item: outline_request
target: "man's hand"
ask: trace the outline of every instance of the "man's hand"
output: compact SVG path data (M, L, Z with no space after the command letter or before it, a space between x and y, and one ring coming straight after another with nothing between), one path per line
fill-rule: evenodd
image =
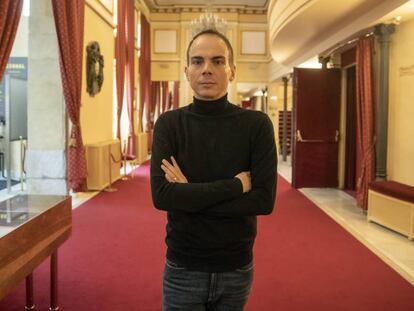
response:
M241 183L242 181L243 189L243 193L249 192L250 191L252 186L251 183L251 176L249 171L245 172L242 172L236 175L235 177L240 179Z
M172 155L170 158L171 159L171 163L164 159L162 161L161 167L162 169L165 173L165 177L169 183L188 183L187 179L182 172L175 159Z

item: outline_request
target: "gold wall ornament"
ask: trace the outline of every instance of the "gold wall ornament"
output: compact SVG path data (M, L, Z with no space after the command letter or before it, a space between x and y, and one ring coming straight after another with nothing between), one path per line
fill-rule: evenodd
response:
M399 68L399 72L400 76L410 76L414 75L414 65L410 65L412 66L401 67Z
M100 47L98 41L92 41L87 45L86 50L87 52L86 69L87 92L88 92L90 96L94 96L100 92L104 79L103 69L104 67L104 60L103 56L100 51Z

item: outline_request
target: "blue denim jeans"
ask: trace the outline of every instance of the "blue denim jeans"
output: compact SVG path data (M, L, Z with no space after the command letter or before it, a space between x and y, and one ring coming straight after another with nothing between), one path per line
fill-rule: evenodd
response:
M240 269L229 272L213 273L190 271L167 260L164 271L163 286L163 311L242 311L248 299L253 281L253 262Z

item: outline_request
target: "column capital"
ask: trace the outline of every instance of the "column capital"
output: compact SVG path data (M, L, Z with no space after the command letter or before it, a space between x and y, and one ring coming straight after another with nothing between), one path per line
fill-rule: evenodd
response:
M329 56L318 56L318 60L320 64L321 63L322 64L322 68L325 68L326 70L327 66L328 62L329 62L331 57Z
M282 79L283 82L286 83L289 81L290 77L288 74L287 76L283 76Z
M391 35L395 32L395 24L379 24L374 27L374 33L377 37L380 42L386 42L392 40L390 39Z

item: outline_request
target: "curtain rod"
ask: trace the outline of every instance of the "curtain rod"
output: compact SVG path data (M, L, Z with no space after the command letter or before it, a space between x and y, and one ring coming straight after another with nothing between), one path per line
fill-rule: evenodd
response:
M326 50L318 55L321 57L325 58L330 56L334 53L343 48L347 46L350 48L359 40L362 38L367 37L374 35L374 27L371 27L371 28L363 30L359 32L355 35L339 43L335 46L329 50Z

